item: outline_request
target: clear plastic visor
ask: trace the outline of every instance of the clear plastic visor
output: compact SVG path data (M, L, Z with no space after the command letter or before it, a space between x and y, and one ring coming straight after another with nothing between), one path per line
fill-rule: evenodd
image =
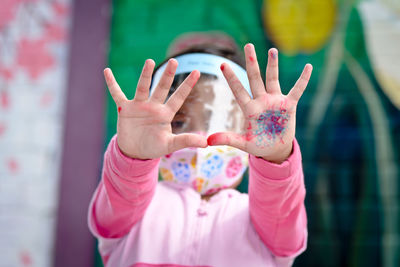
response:
M182 133L202 133L208 135L218 132L224 132L228 131L238 133L242 132L244 125L244 119L243 114L227 82L223 77L210 74L202 74L200 78L196 84L180 109L176 114L171 124L173 133L177 134ZM176 90L189 73L183 73L175 76L173 84L170 91L169 96Z

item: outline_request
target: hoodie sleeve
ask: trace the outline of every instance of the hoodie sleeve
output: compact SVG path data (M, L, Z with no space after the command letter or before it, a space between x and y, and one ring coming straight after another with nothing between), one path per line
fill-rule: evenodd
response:
M104 160L101 180L92 198L88 213L89 228L96 237L109 238L116 238L121 237L128 233L132 226L142 218L153 197L158 179L158 167L159 159L145 160L132 159L122 154L117 143L117 136L114 136L110 142L104 156Z
M302 167L300 148L296 140L293 140L293 152L288 159L280 164L271 163L263 159L250 155L249 163L250 169L249 192L250 218L255 229L263 242L278 259L276 260L289 257L293 259L305 250L307 241L307 218L304 204L305 194L304 177Z

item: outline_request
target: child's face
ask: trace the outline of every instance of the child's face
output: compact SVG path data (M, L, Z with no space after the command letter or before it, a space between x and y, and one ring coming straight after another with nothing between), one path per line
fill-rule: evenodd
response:
M200 78L185 101L181 108L176 114L171 124L173 133L177 134L182 133L202 133L208 135L216 132L225 131L230 131L238 133L242 131L244 123L244 119L241 111L227 83L219 78L215 79L211 79L206 77L207 78Z

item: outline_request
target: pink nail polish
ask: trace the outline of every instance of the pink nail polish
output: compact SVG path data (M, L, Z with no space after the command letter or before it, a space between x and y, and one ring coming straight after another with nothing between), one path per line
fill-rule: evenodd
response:
M277 55L276 51L272 50L271 53L271 57L274 59L276 59Z

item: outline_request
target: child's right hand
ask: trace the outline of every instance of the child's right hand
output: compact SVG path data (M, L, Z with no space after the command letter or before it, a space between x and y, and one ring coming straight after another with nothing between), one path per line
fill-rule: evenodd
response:
M159 83L149 98L149 91L153 71L155 64L153 60L148 59L145 63L138 83L134 99L129 101L120 88L109 68L104 69L104 74L106 82L112 97L118 108L117 137L117 142L120 149L126 156L138 159L152 159L160 157L186 147L207 147L207 138L200 135L187 133L176 135L172 133L171 126L171 122L174 117L200 76L200 72L196 70L191 73L168 100L164 103L173 81L178 62L174 59L170 59Z

